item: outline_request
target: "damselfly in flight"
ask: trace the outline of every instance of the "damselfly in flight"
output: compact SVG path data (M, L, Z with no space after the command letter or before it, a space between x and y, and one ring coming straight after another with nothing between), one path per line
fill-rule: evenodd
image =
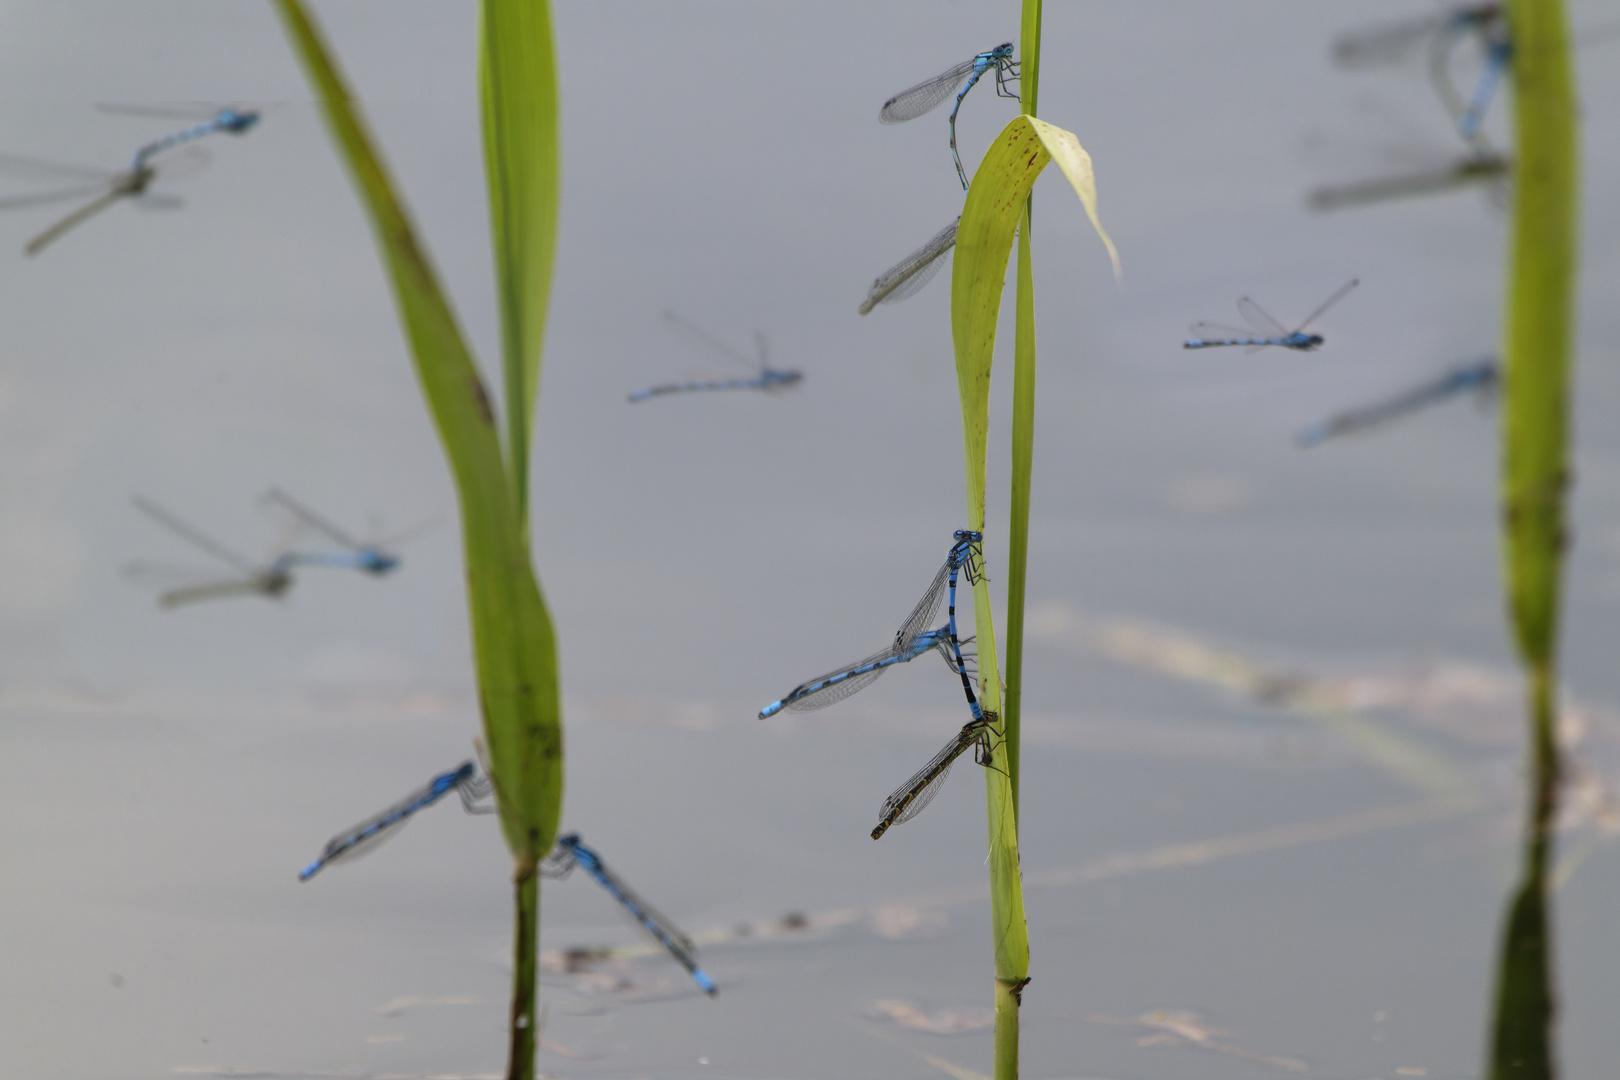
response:
M33 256L69 230L122 199L128 199L142 207L152 209L174 209L181 204L177 197L148 190L156 179L178 177L201 167L207 159L196 147L166 155L155 161L139 159L126 170L114 171L56 163L18 155L0 154L0 172L53 186L47 190L0 198L0 210L25 208L59 202L89 200L30 240L23 250Z
M627 396L630 402L641 402L655 397L678 393L720 390L753 389L772 393L795 386L804 378L799 370L770 368L768 360L768 344L763 333L756 331L757 363L690 322L672 312L665 311L664 316L667 321L694 336L727 357L753 369L758 373L751 377L663 384L632 392Z
M951 153L964 191L969 187L957 148L955 130L957 114L963 99L984 74L993 69L995 73L997 96L1018 99L1018 93L1008 88L1007 83L1018 76L1018 64L1013 60L1014 46L1009 41L951 67L934 77L898 93L885 102L880 111L880 122L890 124L908 121L924 115L940 105L960 86L949 119Z
M699 965L692 940L631 890L617 875L608 869L598 852L584 844L578 832L561 836L538 868L543 877L564 878L577 866L583 869L632 915L689 973L694 982L708 995L717 996L718 988L714 981Z
M165 591L158 600L163 607L170 608L205 600L245 595L278 597L292 585L292 561L284 550L263 564L256 564L200 531L149 499L138 496L133 501L137 508L170 531L234 569L238 575L230 578L206 580ZM155 571L173 575L174 571L150 563L137 562L126 565L126 573L149 574ZM196 578L198 574L188 571L179 571L180 576Z
M477 766L470 760L454 769L434 777L429 783L377 814L335 836L328 842L320 856L299 873L299 881L307 881L328 864L348 860L367 853L392 836L416 813L454 791L460 798L464 811L470 814L494 813L495 807L481 802L492 794L492 786L487 778L479 776Z
M960 215L924 245L874 280L864 301L857 312L864 316L880 303L893 303L911 296L920 291L946 263L944 256L954 248L960 220Z
M791 711L811 711L827 707L850 696L869 685L892 666L909 661L936 649L952 671L961 673L965 684L971 684L967 666L972 657L965 656L954 636L954 622L929 630L945 596L948 584L952 587L951 608L954 617L954 586L957 548L953 547L952 555L936 574L925 593L897 631L891 644L873 655L802 683L783 698L764 707L758 717L765 719L785 709Z
M340 552L326 552L290 550L283 556L290 565L324 566L356 569L375 576L382 576L398 567L400 560L390 547L436 523L437 519L432 519L385 540L362 541L353 537L279 489L273 487L264 496L290 512L304 525L314 529L348 550Z
M987 712L967 723L952 740L925 765L886 799L880 811L880 821L870 835L876 841L893 825L909 821L923 810L937 794L956 759L969 749L973 748L976 762L985 767L994 767L992 740L995 736L997 716L994 712Z
M1457 367L1441 376L1386 400L1340 413L1303 429L1296 438L1301 447L1315 446L1333 437L1377 426L1423 408L1471 391L1484 398L1499 389L1501 378L1500 366L1494 356Z
M1252 328L1247 330L1208 323L1195 323L1191 328L1192 337L1184 343L1184 348L1191 349L1230 346L1246 346L1250 352L1269 346L1278 346L1299 351L1313 351L1325 343L1323 336L1316 333L1305 333L1306 329L1359 284L1359 279L1352 279L1332 295L1294 329L1290 331L1246 296L1237 301L1238 310Z
M131 171L139 170L155 155L214 133L244 134L259 122L260 114L257 110L234 107L163 107L109 103L103 103L97 107L106 112L128 115L192 120L196 122L143 145L137 149L131 164Z

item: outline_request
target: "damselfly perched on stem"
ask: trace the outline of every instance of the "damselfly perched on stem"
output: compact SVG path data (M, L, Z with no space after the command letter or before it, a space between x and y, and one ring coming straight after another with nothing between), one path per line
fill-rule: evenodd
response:
M1014 45L1008 42L981 53L895 95L885 102L880 111L880 122L888 124L903 122L922 116L940 105L960 86L949 118L950 146L956 169L964 191L968 188L968 182L961 164L956 142L956 118L963 99L986 72L994 70L997 96L1018 99L1018 93L1007 86L1018 74L1018 65L1013 59Z
M874 280L865 299L857 311L864 316L880 303L894 303L914 295L928 283L945 264L944 256L954 248L960 221L960 215L925 244Z
M783 698L768 705L760 711L759 718L765 719L783 710L810 711L827 707L852 695L874 681L892 666L909 661L936 649L953 672L961 674L965 685L971 685L967 667L972 657L964 654L954 632L954 589L958 569L971 561L974 568L970 573L977 573L977 561L960 541L934 576L924 594L896 632L892 643L886 648L863 659L802 683ZM947 586L950 593L950 622L935 629L929 629L947 595Z
M985 712L963 726L956 736L924 766L887 798L880 811L880 821L870 835L876 841L893 825L909 821L923 810L937 794L956 759L971 748L974 752L975 762L985 767L995 767L992 742L999 717L993 712Z
M494 814L495 807L481 802L492 794L492 786L487 778L479 776L477 766L470 760L454 769L436 776L427 784L386 809L332 838L317 858L299 873L299 881L307 881L328 864L354 858L367 853L392 836L417 813L454 791L459 797L465 812L472 814Z
M583 869L634 917L689 973L694 982L708 995L717 996L718 988L713 979L699 966L694 943L670 921L630 889L604 862L598 852L584 844L578 832L559 837L554 848L539 865L538 870L544 877L564 878L577 866Z

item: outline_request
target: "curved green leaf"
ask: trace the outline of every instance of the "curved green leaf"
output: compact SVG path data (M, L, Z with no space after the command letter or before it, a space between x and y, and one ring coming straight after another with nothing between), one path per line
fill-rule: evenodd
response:
M983 532L985 517L985 464L987 448L989 387L999 311L1012 242L1035 180L1049 161L1057 160L1113 257L1114 249L1096 218L1096 196L1089 157L1071 133L1023 114L1008 124L991 146L973 178L958 230L952 281L952 330L963 417L969 527ZM1028 972L1029 951L1019 871L1016 815L1009 772L1000 762L1006 751L1005 728L1000 724L1001 694L994 625L985 577L974 585L975 620L983 707L995 717L996 760L986 771L993 924L998 1011L1012 1033L1019 992ZM1006 1056L998 1050L998 1074L1004 1071L1002 1057L1016 1062L1015 1044L1009 1041Z
M553 627L534 574L504 465L492 404L429 258L418 239L336 61L300 0L276 0L276 5L318 97L326 119L368 211L411 349L414 364L455 480L462 521L470 612L485 737L505 838L524 877L553 844L562 798L562 737Z

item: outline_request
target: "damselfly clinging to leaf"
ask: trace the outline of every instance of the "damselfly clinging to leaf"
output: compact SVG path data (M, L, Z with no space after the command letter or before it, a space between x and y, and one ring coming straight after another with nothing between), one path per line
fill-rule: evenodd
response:
M1383 401L1342 412L1305 428L1298 434L1296 441L1301 447L1313 447L1333 437L1377 426L1426 407L1472 391L1484 399L1499 389L1501 378L1500 366L1494 357L1488 357L1455 368L1441 376Z
M994 69L997 96L1017 99L1019 94L1007 86L1008 82L1018 76L1018 64L1013 60L1014 46L1009 41L954 65L938 75L898 93L885 102L880 111L880 122L888 124L903 122L922 116L940 105L960 86L949 118L950 148L963 190L967 190L968 182L957 149L955 129L957 114L963 99L985 73Z
M471 814L492 814L495 808L482 802L491 795L492 787L488 779L479 776L477 766L470 760L454 769L436 776L427 784L384 810L332 838L317 858L299 873L299 881L307 881L328 864L343 861L363 855L394 835L414 814L438 801L453 791L459 796L464 810Z
M749 358L687 320L667 310L663 315L668 322L700 340L713 349L755 371L752 377L670 383L657 385L630 393L627 400L634 403L669 394L722 390L754 389L772 393L796 386L804 378L801 371L790 369L774 369L769 366L767 340L762 332L756 331L757 361Z
M205 600L246 595L278 597L293 584L291 572L293 562L285 551L280 551L267 562L255 564L149 499L138 496L132 501L138 509L173 533L232 568L236 576L222 578L181 570L179 576L193 579L195 583L169 589L160 595L159 602L163 607L170 608ZM127 573L145 575L155 571L174 576L174 572L152 563L134 562L125 567Z
M874 280L865 299L857 311L864 316L880 303L893 303L911 296L921 290L946 263L944 256L954 248L960 220L960 215L924 245Z
M962 653L961 644L954 638L954 622L930 630L950 585L952 619L954 615L954 583L958 566L957 548L953 547L952 554L936 573L925 593L897 631L891 644L877 653L806 681L779 700L766 705L758 714L762 720L782 711L811 711L827 707L852 695L873 682L889 668L937 650L952 671L961 673L965 684L970 684L969 663L973 658Z
M1325 338L1317 333L1305 333L1306 329L1359 284L1359 279L1352 279L1333 294L1293 330L1289 330L1246 296L1237 301L1238 310L1252 328L1247 330L1208 323L1194 323L1190 331L1193 336L1184 342L1184 348L1191 349L1231 346L1244 346L1251 352L1269 346L1278 346L1299 351L1313 351L1324 344Z
M956 759L971 748L974 752L976 763L988 768L995 767L992 741L995 737L998 716L992 712L987 712L967 723L945 747L886 799L880 811L880 821L870 835L876 841L893 825L908 821L921 812L937 794Z
M578 833L570 833L558 838L552 850L539 865L538 870L544 877L564 878L577 866L583 869L632 915L689 973L694 982L708 995L717 996L718 988L714 981L698 964L695 947L691 939L637 895L614 873L607 868L598 852L584 844Z

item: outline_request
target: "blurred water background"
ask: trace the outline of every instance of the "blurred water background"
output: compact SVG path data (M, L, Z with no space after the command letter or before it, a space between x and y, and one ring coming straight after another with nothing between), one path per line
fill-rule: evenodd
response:
M1051 3L1046 9L1041 115L1077 133L1096 161L1103 219L1125 258L1121 287L1071 195L1054 178L1035 191L1040 371L1021 818L1035 979L1025 995L1024 1074L1034 1077L1476 1076L1502 901L1513 871L1521 721L1497 578L1494 415L1465 403L1301 453L1290 444L1299 425L1495 349L1504 217L1477 191L1321 216L1306 209L1310 187L1457 156L1456 140L1418 69L1361 74L1334 69L1327 48L1336 30L1431 9L1418 2ZM510 866L491 820L443 809L356 866L299 886L295 873L336 832L468 756L477 729L452 493L366 226L268 4L14 0L0 8L0 150L121 168L129 152L175 125L94 110L93 102L268 103L263 123L242 140L216 137L209 166L175 186L184 209L145 214L125 205L26 260L21 245L51 219L43 210L0 218L0 1069L43 1078L497 1074L504 1066ZM893 92L1016 33L1013 3L555 5L564 83L563 220L536 435L537 566L559 627L570 768L564 821L699 940L723 993L710 1002L665 957L625 957L549 974L543 1069L561 1076L942 1076L940 1065L989 1070L984 814L976 774L964 765L928 813L872 844L881 799L964 720L958 688L925 657L830 712L759 722L755 710L817 672L882 646L941 559L963 516L958 411L943 283L864 319L855 315L869 280L959 213L943 115L879 127L877 107ZM1569 737L1596 793L1565 840L1584 857L1558 894L1563 1060L1570 1078L1608 1076L1620 1049L1619 861L1604 786L1620 778L1620 68L1603 44L1580 56L1586 192L1576 434L1575 541L1568 585ZM316 4L485 361L497 356L468 0ZM280 602L245 599L164 612L125 562L193 557L129 504L138 492L257 556L275 544L282 520L255 498L274 483L354 529L401 527L435 513L446 523L404 547L392 578L301 571ZM1453 774L1380 767L1288 693L1222 688L1191 641L1297 676L1463 779L1476 801L1443 816L1428 802ZM807 372L801 389L775 400L754 393L626 403L633 388L693 376L737 374L691 346L659 317L671 308L746 348L755 328L769 334L774 362ZM1285 322L1358 275L1363 285L1325 320L1317 354L1184 353L1182 334L1249 293ZM639 942L635 927L584 877L545 887L543 948ZM975 162L1014 107L981 89L962 107L964 162ZM992 433L989 569L1002 587L1006 432ZM1573 3L1577 28L1620 16L1611 1Z

